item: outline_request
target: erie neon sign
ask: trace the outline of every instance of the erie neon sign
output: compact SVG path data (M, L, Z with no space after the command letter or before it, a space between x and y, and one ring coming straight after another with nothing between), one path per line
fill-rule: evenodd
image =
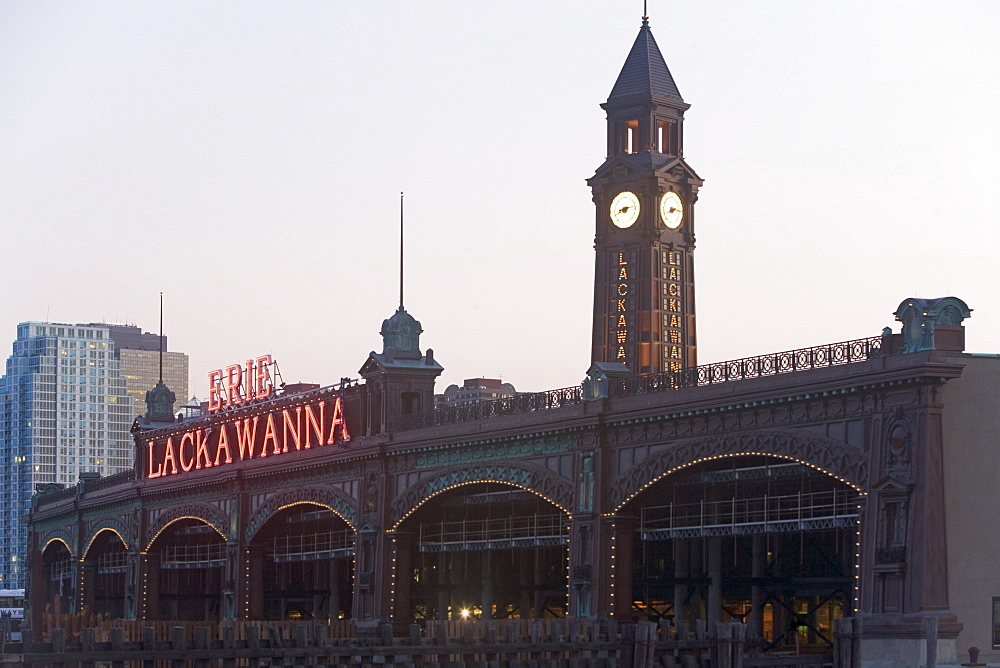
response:
M224 370L214 370L208 373L209 385L208 412L215 412L224 408L230 408L257 399L263 399L272 395L274 391L273 375L271 371L275 364L270 354L247 360L246 365L234 364L227 366Z
M338 395L282 407L253 415L242 416L205 427L195 427L181 433L147 441L145 475L150 479L232 464L236 462L281 455L291 452L346 443L350 440L344 416L342 399Z

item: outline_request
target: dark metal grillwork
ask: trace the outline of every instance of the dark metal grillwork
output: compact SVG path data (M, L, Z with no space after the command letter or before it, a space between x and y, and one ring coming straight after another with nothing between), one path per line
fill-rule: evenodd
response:
M675 372L631 376L609 382L609 396L618 398L762 377L859 362L882 356L880 336L860 339L699 366ZM507 415L521 414L579 404L584 401L581 386L520 395L472 405L443 407L430 411L392 418L389 427L390 431L397 432L482 420Z

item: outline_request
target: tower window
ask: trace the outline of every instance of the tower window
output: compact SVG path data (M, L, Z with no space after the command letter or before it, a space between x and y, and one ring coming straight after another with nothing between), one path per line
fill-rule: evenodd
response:
M677 146L678 148L677 123L669 120L657 120L656 125L656 141L657 151L661 153L674 155L678 154Z
M640 149L640 144L639 123L638 119L633 119L618 123L618 153L638 153Z

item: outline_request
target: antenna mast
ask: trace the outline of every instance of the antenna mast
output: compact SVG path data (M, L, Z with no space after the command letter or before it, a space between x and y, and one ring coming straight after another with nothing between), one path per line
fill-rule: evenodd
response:
M159 384L163 384L163 315L163 294L161 290L160 295L160 312L159 335Z
M403 199L404 193L401 190L400 197L400 249L399 253L400 259L400 265L399 306L399 310L404 310L403 292L404 280L404 257L403 230L404 232L403 223L404 218Z

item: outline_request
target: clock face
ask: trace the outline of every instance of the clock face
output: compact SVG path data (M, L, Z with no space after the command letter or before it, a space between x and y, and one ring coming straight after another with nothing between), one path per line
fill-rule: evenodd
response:
M665 226L669 229L675 229L679 228L683 220L683 205L678 193L670 191L666 193L661 197L660 204L660 216Z
M638 220L640 209L640 205L638 197L633 193L629 191L624 191L615 196L610 207L610 214L612 222L618 227L623 229L631 227Z

